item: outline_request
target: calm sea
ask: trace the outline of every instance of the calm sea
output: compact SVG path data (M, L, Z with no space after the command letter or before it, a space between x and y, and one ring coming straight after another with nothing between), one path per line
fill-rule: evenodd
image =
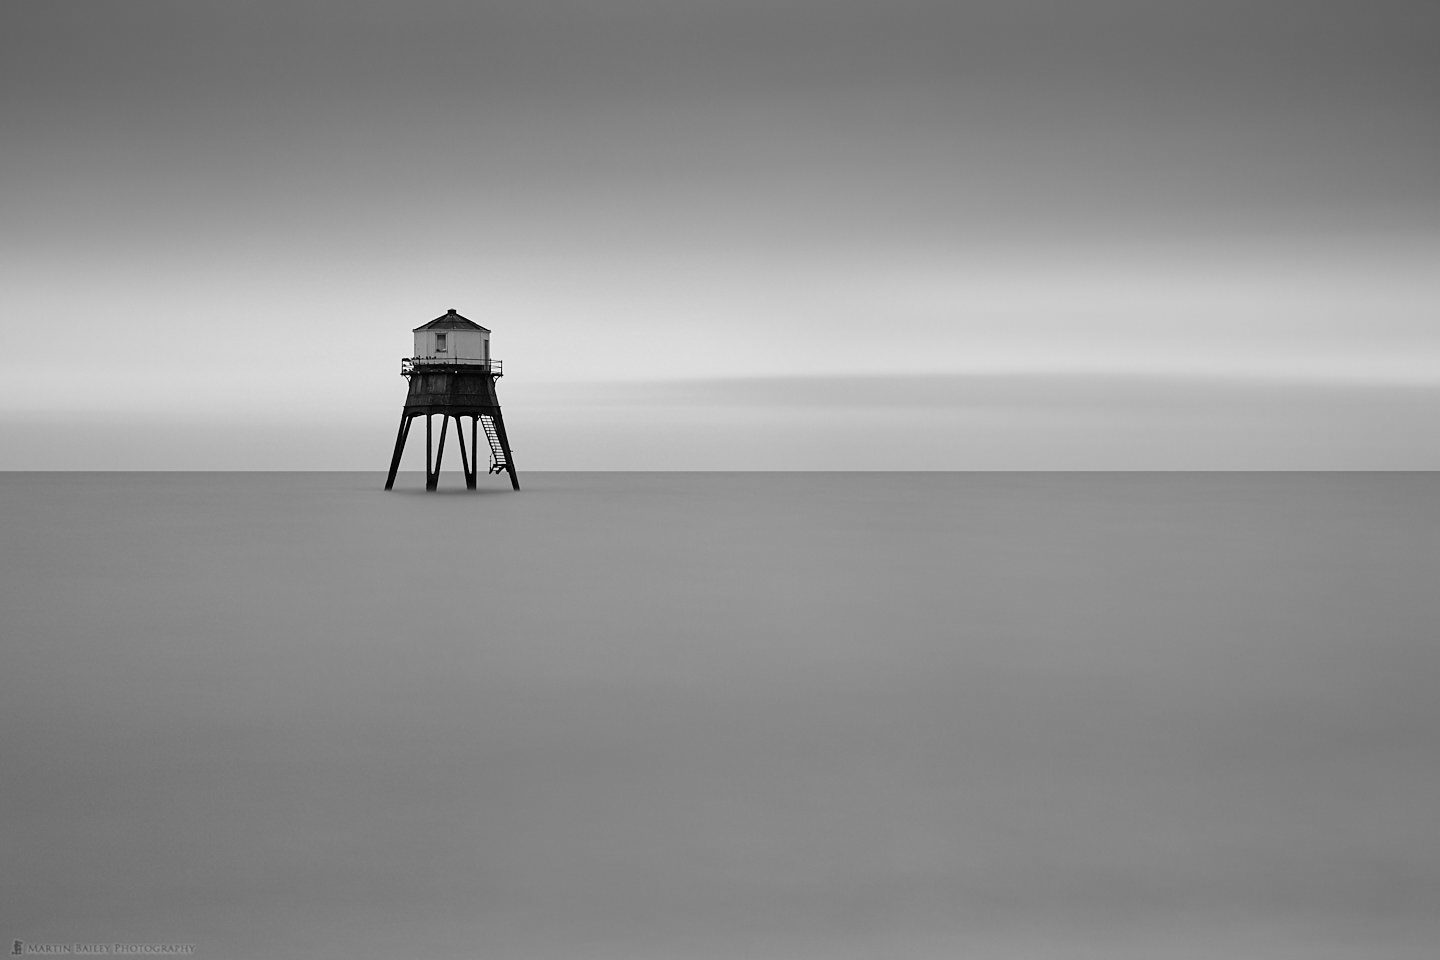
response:
M523 474L520 495L492 476L480 492L421 493L416 475L386 495L376 474L0 474L0 939L46 943L195 943L197 958L1108 958L1434 958L1440 929L1440 475L1405 474Z

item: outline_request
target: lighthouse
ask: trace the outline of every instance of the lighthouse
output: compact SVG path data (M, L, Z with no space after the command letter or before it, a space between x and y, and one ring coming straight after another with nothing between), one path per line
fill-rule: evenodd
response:
M414 329L414 355L401 359L401 374L409 384L385 489L392 489L413 420L422 416L426 419L426 490L437 490L449 421L454 420L467 489L476 489L479 456L478 438L482 431L488 443L491 474L507 473L514 490L520 489L496 390L496 382L503 374L502 363L490 357L490 331L451 309L445 314ZM440 417L438 445L435 441L434 419ZM466 419L471 433L468 451L465 440Z

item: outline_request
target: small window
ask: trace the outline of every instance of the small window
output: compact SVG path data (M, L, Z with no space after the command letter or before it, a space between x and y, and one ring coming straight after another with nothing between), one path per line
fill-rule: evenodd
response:
M443 353L447 352L447 334L443 333L436 333L436 353Z

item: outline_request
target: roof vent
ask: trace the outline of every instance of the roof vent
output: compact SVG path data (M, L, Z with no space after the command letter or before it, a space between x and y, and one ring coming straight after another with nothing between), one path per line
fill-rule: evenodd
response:
M452 316L457 314L457 310L454 308L449 308L447 315L452 315Z

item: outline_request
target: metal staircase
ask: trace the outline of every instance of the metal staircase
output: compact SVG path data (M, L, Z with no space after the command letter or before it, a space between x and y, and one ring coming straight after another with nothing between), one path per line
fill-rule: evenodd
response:
M485 434L488 440L492 455L489 470L489 474L498 474L504 472L508 464L505 449L497 433L493 417L488 415L481 415L479 419Z

